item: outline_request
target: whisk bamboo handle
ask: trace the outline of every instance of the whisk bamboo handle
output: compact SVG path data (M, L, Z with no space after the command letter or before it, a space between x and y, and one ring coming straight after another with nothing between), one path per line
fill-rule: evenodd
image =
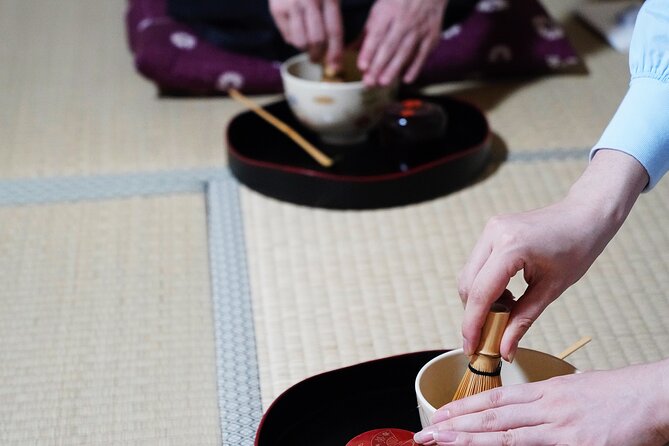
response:
M324 154L287 124L270 113L248 98L237 90L232 88L227 91L230 97L246 106L266 121L275 127L290 138L304 150L316 161L321 165L325 167L329 167L333 165L333 160Z
M500 343L509 318L510 312L509 308L501 304L495 303L488 314L484 325L482 329L480 343L475 353L493 357L500 357Z
M560 359L564 359L570 355L584 346L592 340L592 338L588 336L585 336L572 344L556 357Z

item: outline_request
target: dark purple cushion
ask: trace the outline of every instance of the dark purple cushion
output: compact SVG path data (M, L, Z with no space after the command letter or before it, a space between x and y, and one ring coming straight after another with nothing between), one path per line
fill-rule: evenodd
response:
M137 69L146 77L155 82L161 90L168 93L191 94L221 94L231 87L253 94L278 92L282 90L279 68L279 63L227 51L213 45L202 39L189 27L174 20L166 14L166 0L130 0L126 18L129 43Z
M581 64L580 59L566 37L564 30L554 21L539 2L535 0L479 0L474 9L464 20L444 30L439 44L428 59L417 82L423 84L469 79L535 75L557 71Z
M556 71L579 64L580 60L567 39L562 28L556 24L537 0L479 0L471 12L460 22L443 31L441 41L429 58L417 82L421 85L474 78L493 78L542 74ZM240 54L217 47L201 38L192 28L169 17L166 12L166 0L130 0L126 18L129 42L138 71L151 80L164 92L170 93L206 95L224 93L230 86L251 94L280 92L282 88L278 62Z

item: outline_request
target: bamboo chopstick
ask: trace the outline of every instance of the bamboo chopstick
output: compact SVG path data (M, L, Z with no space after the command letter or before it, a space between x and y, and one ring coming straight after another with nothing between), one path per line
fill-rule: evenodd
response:
M592 338L588 336L585 336L572 344L556 357L560 359L564 359L576 351L584 346L592 340Z
M334 161L324 154L287 124L268 112L253 101L235 89L228 89L230 97L246 106L262 118L282 132L290 138L303 149L316 161L321 165L325 167L331 167Z

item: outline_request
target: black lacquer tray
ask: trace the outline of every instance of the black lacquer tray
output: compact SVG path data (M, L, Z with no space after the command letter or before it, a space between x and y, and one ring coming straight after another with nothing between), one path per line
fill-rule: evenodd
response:
M255 446L344 446L349 440L366 431L383 428L393 428L416 432L421 430L414 387L415 378L422 366L446 350L439 350L406 354L367 362L313 376L291 387L276 399L262 418L255 440Z
M488 123L483 113L476 107L466 102L446 96L431 96L419 98L440 105L446 113L449 121L446 132L418 162L402 167L401 155L381 146L378 134L373 132L365 143L352 146L328 146L323 144L316 135L300 125L284 100L264 107L270 112L294 128L307 139L336 161L330 169L320 166L290 139L252 112L245 112L233 118L227 129L228 161L233 174L245 185L265 195L293 203L310 206L343 209L364 209L390 207L414 203L441 196L464 186L482 171L489 158L491 135Z

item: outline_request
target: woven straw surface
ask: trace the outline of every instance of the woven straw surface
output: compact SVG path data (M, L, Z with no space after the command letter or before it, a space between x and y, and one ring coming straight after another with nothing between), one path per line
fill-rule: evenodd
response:
M218 444L220 440L204 198L199 194L85 203L0 208L0 444L6 445L47 444ZM553 159L549 154L593 144L624 93L628 78L626 56L614 53L569 15L577 0L545 0L587 62L588 75L558 75L527 81L433 87L430 91L448 91L479 104L488 114L500 147L507 146L511 160L482 182L445 198L400 209L366 212L331 212L278 203L244 189L242 199L264 404L290 385L315 372L386 355L422 349L458 346L461 311L454 278L486 220L494 213L537 207L560 197L582 169L586 159ZM225 123L243 108L225 99L158 99L152 85L135 74L125 40L122 1L78 0L63 2L0 0L0 179L221 167L225 162L221 135ZM619 366L669 356L669 333L666 326L669 249L667 196L669 184L665 182L639 202L627 224L586 277L548 310L526 337L525 345L554 353L581 335L591 334L596 340L572 359L579 368Z
M169 197L0 209L0 305L0 443L4 445L55 444L105 445L114 444L217 444L219 439L211 301L209 288L204 203L202 195Z
M1 177L24 177L87 174L184 168L224 164L222 125L241 108L224 100L195 100L157 99L154 87L135 72L126 41L124 26L125 1L79 0L64 2L0 0L0 84L4 90L0 98L0 141L5 152L0 168Z
M456 276L489 216L539 207L560 198L583 169L586 158L555 161L509 162L486 180L456 194L422 204L397 209L361 212L335 212L309 209L272 200L246 190L244 196L249 265L256 321L262 389L265 405L292 384L311 374L349 364L408 351L460 347L461 304L457 294ZM669 218L668 182L641 198L625 226L583 279L552 305L524 338L524 346L556 354L582 335L592 335L595 341L569 359L580 369L607 368L658 359L669 355L669 326L665 325L669 310L669 275L669 229L662 222ZM522 281L513 281L513 291L522 291Z

